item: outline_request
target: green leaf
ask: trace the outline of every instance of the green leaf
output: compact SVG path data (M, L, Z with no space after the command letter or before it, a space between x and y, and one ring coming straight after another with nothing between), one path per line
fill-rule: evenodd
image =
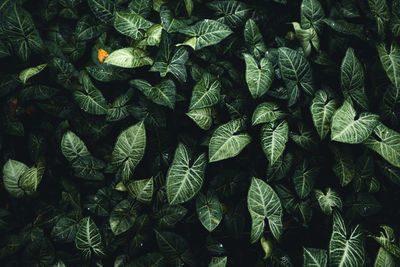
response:
M67 160L71 162L75 160L80 157L89 156L90 156L90 153L87 148L83 141L74 133L71 131L67 131L63 136L61 142L61 151L64 156Z
M243 130L244 126L244 122L240 119L236 119L222 125L217 128L214 132L210 140L209 147L209 161L214 162L234 157L238 155L251 141L250 135L246 133L237 133Z
M75 238L75 245L76 247L86 259L90 259L93 253L100 257L105 255L104 246L103 248L102 239L98 227L90 216L84 218L79 222L79 226Z
M281 156L276 160L274 164L268 166L267 173L267 182L273 181L277 181L282 179L287 175L291 168L293 164L293 156L290 152Z
M267 158L270 163L270 166L274 164L283 153L288 140L288 136L289 132L288 124L285 120L277 123L277 121L265 124L261 130L261 145L264 152Z
M48 64L42 64L35 67L32 67L24 70L20 72L19 77L21 81L25 84L26 84L27 80L41 72L47 65Z
M245 3L237 1L213 1L207 4L208 7L213 10L216 15L221 17L218 18L217 21L225 24L231 27L236 27L241 26L251 13L252 9L248 7Z
M176 97L176 89L175 85L173 81L169 79L161 81L160 83L154 86L144 80L137 79L129 82L133 87L137 88L149 99L155 103L161 105L174 109L175 105Z
M188 266L193 266L195 262L194 261L192 253L189 248L189 246L185 239L178 235L174 233L170 232L161 232L154 230L156 237L159 249L168 260L172 266L181 266L185 264L190 265Z
M263 233L265 224L264 220L268 219L269 226L272 233L275 238L279 240L281 235L283 231L282 218L282 208L281 203L279 198L273 189L267 184L263 181L259 179L253 177L251 183L248 193L247 201L248 207L252 220L251 243L255 243L259 240Z
M304 29L314 28L317 32L321 32L323 27L323 23L322 19L326 18L325 17L325 14L323 9L319 1L315 0L303 0L301 4L301 9L300 13L301 21L301 27Z
M233 33L231 29L226 25L214 20L207 19L200 21L194 25L181 29L178 31L188 36L193 37L183 43L183 45L187 45L191 47L195 50L199 50L205 47L217 44L227 37Z
M262 36L257 25L254 20L250 19L246 22L244 29L244 39L246 44L249 48L249 50L254 57L258 59L264 55L267 49Z
M152 65L153 64L153 60L149 57L148 56L147 52L144 51L138 48L127 47L129 48L124 48L113 51L105 60L104 63L124 68L136 68L148 65Z
M290 137L296 144L300 146L306 150L312 150L316 147L318 138L314 131L309 128L304 124L302 122L298 122L297 125L298 132L294 131L290 131Z
M227 263L227 256L222 256L224 257L220 256L222 257L212 257L210 262L208 266L209 267L225 267Z
M95 87L91 81L91 80L86 73L82 78L82 86L80 90L74 90L73 95L76 101L81 108L86 112L90 114L97 115L102 115L106 114L107 110L107 103L103 95L100 90Z
M289 48L285 47L278 48L279 56L279 66L281 73L283 79L285 83L288 90L289 98L289 107L298 101L297 100L300 95L300 86L307 94L312 95L314 91L311 71L310 66L307 60L298 52Z
M363 234L359 224L350 231L347 230L343 220L339 212L333 212L333 228L331 237L329 245L329 255L330 265L341 267L348 266L363 266L365 262L365 252L363 240Z
M392 255L383 248L381 247L379 250L374 263L374 267L395 267L396 265L396 263Z
M352 23L350 23L343 19L336 19L334 20L329 18L325 18L324 20L323 18L323 22L335 31L342 34L346 35L355 36L362 40L363 40L367 37L365 37L363 25Z
M93 39L97 37L103 33L106 29L102 24L98 25L98 22L92 17L87 15L83 17L82 17L78 22L75 29L75 35L78 40L84 41Z
M129 9L133 11L139 15L145 18L149 16L151 12L152 8L152 1L150 0L132 0L129 5Z
M284 118L286 115L280 108L278 104L271 102L264 102L260 104L259 104L254 111L252 117L252 124L253 126L264 123L269 123Z
M104 162L91 156L81 156L77 158L76 159L71 165L74 171L74 175L79 178L96 181L102 181L104 180L104 176L102 172L101 172L105 167L106 166Z
M200 128L204 130L208 130L211 128L212 124L213 109L211 108L202 108L198 109L193 109L186 113L186 115L194 121Z
M365 141L371 134L378 123L379 116L368 112L364 112L357 116L356 112L352 105L349 101L344 101L343 105L335 112L332 118L331 135L331 140L344 143L355 144L361 143Z
M386 26L390 19L390 12L386 0L368 0L368 2L371 12L375 18L377 24L378 32L378 33L381 37L383 39L385 35L385 30Z
M186 67L185 65L189 57L189 53L188 52L184 47L179 47L176 51L172 57L170 57L170 53L167 54L169 55L165 55L165 61L156 61L150 70L151 71L157 71L159 72L161 77L164 77L169 73L173 74L177 79L183 82L186 82L187 76ZM167 47L168 51L169 52L169 47L168 49Z
M246 82L249 88L251 94L254 99L256 99L262 96L267 92L271 85L274 78L274 69L272 64L269 60L265 58L261 58L260 62L258 62L249 54L243 54L246 64Z
M222 212L223 214L222 206L216 194L209 191L206 196L200 192L196 200L196 208L198 217L203 226L211 233L220 223L222 219Z
M145 34L145 38L138 43L138 46L142 46L140 45L147 46L158 46L161 40L162 34L162 26L159 24L155 24L148 28Z
M341 85L345 98L350 98L360 105L363 109L368 110L368 100L365 92L364 81L365 80L363 68L360 62L356 56L352 48L348 48L345 56L342 62L341 69Z
M338 178L339 178L341 186L343 187L350 183L354 177L355 175L355 164L351 154L351 152L348 147L343 147L343 149L340 147L334 147L333 151L334 155L335 163L332 168L333 171Z
M114 26L116 30L122 34L130 37L134 40L138 40L142 39L145 35L145 31L151 27L153 23L145 19L136 13L132 11L126 11L124 12L116 12L114 22Z
M313 100L312 101L310 108L314 125L322 141L325 138L329 131L333 115L339 103L336 98L330 98L326 92L322 90L317 91Z
M138 213L139 203L134 201L127 200L123 200L117 204L112 211L110 215L109 222L112 231L115 235L119 235L129 230L134 225L135 221L139 214Z
M8 7L10 8L6 8L5 13L7 14L2 22L2 35L7 37L9 39L14 51L23 61L27 61L30 55L32 50L38 52L42 51L44 47L43 42L37 30L30 14L25 10L20 7L20 5L15 2Z
M319 38L316 31L313 27L311 27L307 29L306 30L301 27L299 23L295 22L292 22L293 28L294 28L296 37L299 41L303 49L304 55L307 57L311 54L313 46L318 52L320 47L319 42Z
M19 198L23 196L24 195L24 191L19 186L19 182L20 178L29 168L28 166L21 162L14 160L10 159L9 158L5 164L4 163L3 170L3 180L4 186L8 193L13 196Z
M164 30L168 33L173 33L187 27L186 23L183 21L179 19L174 18L174 16L171 10L169 10L167 6L163 5L162 7L161 5L160 15L161 23L163 27Z
M136 199L141 202L146 203L150 203L152 199L153 195L154 187L153 177L147 179L137 180L131 182L126 186L128 191L132 197L132 198Z
M114 17L114 5L111 0L88 0L88 3L91 10L94 15L101 21L107 24L109 24L113 21Z
M400 76L397 74L400 73L400 49L398 44L394 43L393 42L390 48L390 51L387 50L385 44L381 44L377 45L377 48L381 63L383 68L386 72L387 75L389 79L392 83L397 89L400 89Z
M127 103L129 102L133 95L134 91L133 89L129 89L123 94L117 97L112 104L108 107L106 115L106 120L109 121L118 121L124 119L130 115L129 110L131 106L131 105Z
M169 205L167 204L155 213L154 216L157 222L158 227L163 228L173 227L173 226L184 218L188 211L187 209L182 206L178 205Z
M307 248L303 247L303 266L306 267L326 267L328 262L328 260L327 251L323 249L309 248Z
M219 80L214 78L211 74L205 73L200 80L196 84L193 90L189 108L189 110L198 109L203 108L210 107L218 103L220 98L221 84Z
M336 192L330 188L326 188L326 194L320 190L319 189L315 189L314 193L320 207L323 213L330 215L332 214L333 208L338 208L340 211L342 208L342 202L340 197L337 192Z
M316 167L310 166L309 162L305 160L303 160L301 164L298 165L293 175L293 181L295 190L300 199L304 199L309 195L313 188L315 183L316 176L318 175L319 169Z
M185 5L188 16L191 16L194 6L193 0L184 0Z
M393 2L392 0L392 16L390 22L390 27L392 32L395 37L399 37L400 35L400 3L398 0L394 0Z
M383 124L379 122L373 132L373 135L367 139L364 143L365 145L379 154L387 161L391 164L397 167L400 167L400 134L397 132L389 128Z
M145 151L146 145L146 133L145 126L143 121L142 121L134 125L133 125L120 133L115 144L114 149L112 153L111 160L111 165L114 167L119 167L122 172L122 177L124 181L126 181L131 178L134 170L139 163L143 157Z
M52 229L51 234L55 241L66 243L69 242L73 242L78 228L78 222L75 220L71 218L67 217L61 217L57 222Z
M166 189L168 201L171 205L187 202L191 199L198 193L202 186L204 178L204 174L207 162L205 153L199 155L196 159L192 159L187 148L183 143L179 143L174 155L174 158L167 173L166 184Z
M30 195L34 194L37 190L37 188L43 177L43 176L45 169L45 164L43 160L39 160L39 162L34 166L25 171L21 176L18 182L18 186L27 194Z
M383 231L380 231L380 236L377 236L373 235L372 237L375 241L379 243L379 245L389 253L399 259L400 255L400 248L397 244L395 237L394 230L390 227L386 225L381 225L381 227Z

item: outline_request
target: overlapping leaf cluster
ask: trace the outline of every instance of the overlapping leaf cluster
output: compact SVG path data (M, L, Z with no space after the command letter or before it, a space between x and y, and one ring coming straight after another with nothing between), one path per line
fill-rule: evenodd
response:
M247 1L213 0L0 0L0 99L2 104L0 142L2 174L0 183L0 266L382 266L397 266L400 255L400 247L396 239L400 218L397 206L400 178L400 0L304 0L300 1L270 0Z

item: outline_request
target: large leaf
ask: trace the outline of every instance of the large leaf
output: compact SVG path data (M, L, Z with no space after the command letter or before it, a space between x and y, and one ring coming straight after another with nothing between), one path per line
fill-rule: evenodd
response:
M374 263L374 267L395 267L396 265L396 263L392 255L383 248L381 247L379 250Z
M350 151L349 147L334 147L333 150L334 157L335 161L334 166L333 164L332 169L335 174L339 179L341 186L345 186L351 182L355 175L355 164Z
M200 192L196 200L196 208L199 220L206 229L211 232L218 226L222 219L222 214L223 212L221 203L220 203L216 194L211 192L209 192L205 195Z
M352 105L350 101L345 101L341 107L335 112L332 118L331 135L331 140L344 143L356 144L361 143L367 139L371 134L378 123L379 116L368 112L364 112L357 116L356 112Z
M382 248L386 250L389 253L398 258L400 257L400 248L397 244L395 237L394 230L390 227L386 225L382 225L381 227L383 231L380 231L380 235L378 236L373 235L372 238L380 244Z
M128 191L132 197L143 203L150 203L152 199L153 195L154 187L153 177L151 177L151 178L133 181L126 186Z
M332 214L333 208L337 208L341 210L342 208L342 202L340 197L337 192L336 192L330 188L326 188L326 194L317 188L314 192L314 193L320 207L323 212L328 215Z
M212 20L208 19L205 19L193 25L180 30L178 31L191 37L193 37L183 43L183 44L191 47L195 50L198 50L208 46L214 45L220 42L227 37L232 34L232 30L226 25L217 21Z
M268 166L267 173L267 181L277 181L282 179L287 175L291 168L293 163L293 155L290 153L288 153L283 155L276 160L274 164Z
M165 77L169 73L173 74L176 78L183 82L186 82L187 74L185 65L189 57L189 52L183 47L179 47L176 51L172 56L169 52L165 57L165 61L156 61L150 70L151 71L158 71L161 77ZM170 52L169 48L165 48L169 50Z
M341 85L345 98L349 97L362 107L363 109L368 110L368 100L365 92L364 83L364 72L361 63L355 55L353 48L348 48L345 56L342 62L341 69Z
M270 164L268 165L273 165L283 153L288 140L288 136L289 132L288 124L285 120L277 123L277 121L265 124L261 130L261 145L264 152Z
M61 142L61 151L64 156L67 160L72 162L73 161L79 157L90 156L90 153L87 148L85 144L76 134L71 131L67 131L63 136Z
M144 154L145 149L146 145L146 134L145 125L143 121L142 121L134 125L133 125L120 133L115 144L114 149L112 153L111 160L111 165L115 167L119 167L122 172L122 178L127 181L131 176L134 170L141 160Z
M202 108L198 109L193 109L186 113L186 115L192 119L200 128L204 130L208 130L211 128L212 124L213 109L211 108Z
M326 18L325 17L325 14L323 9L321 5L318 0L303 0L301 4L301 10L300 14L301 18L301 27L305 29L312 27L318 32L322 31L323 23L322 19Z
M199 155L196 159L192 159L187 148L183 143L179 143L175 153L173 161L168 171L166 181L166 189L168 201L171 204L177 204L186 202L194 197L202 187L205 169L207 162L205 153Z
M400 167L400 134L381 123L379 123L376 127L373 132L374 134L364 142L365 145L375 151L391 164L397 167Z
M109 220L110 227L112 232L116 235L122 234L132 228L135 222L135 221L139 214L138 213L139 203L129 200L123 200L117 204L113 209L110 215Z
M394 43L392 43L389 52L386 48L385 44L379 44L377 47L378 52L383 69L385 70L388 77L394 86L399 89L400 87L400 75L399 77L400 69L400 48L398 44Z
M105 251L103 245L101 236L98 227L90 216L84 218L79 222L79 226L75 238L75 246L82 254L86 259L90 259L93 253L98 256L105 256Z
M171 79L161 81L158 85L153 86L145 80L140 80L139 79L130 81L130 84L134 87L139 89L149 99L155 103L161 105L174 109L175 105L176 97L176 88L174 83Z
M279 66L281 73L283 79L286 85L288 91L289 97L289 106L293 105L297 100L300 95L300 89L302 88L306 93L311 95L314 91L311 71L310 66L308 62L300 52L291 49L286 47L282 47L278 49L279 53Z
M92 39L97 37L102 34L102 32L106 29L103 24L98 25L98 23L93 17L89 16L83 16L78 22L75 29L75 34L77 39L83 41Z
M109 24L113 21L114 17L114 5L112 1L110 0L88 0L88 3L91 10L96 17L103 22Z
M135 40L139 40L143 38L146 30L150 28L153 24L153 23L145 19L136 13L132 11L126 11L124 12L116 12L114 22L114 26L116 30L122 34L130 37Z
M309 248L307 248L303 247L303 266L306 267L326 267L328 262L328 260L327 251L323 249Z
M237 133L243 130L244 125L243 124L244 122L240 119L236 119L222 125L217 128L214 132L210 140L209 147L209 161L214 162L234 157L240 153L251 141L250 135L246 133Z
M208 266L209 267L225 267L227 263L227 256L223 256L225 257L212 257L212 258Z
M237 1L213 1L209 3L208 2L207 6L214 11L217 16L222 16L216 20L227 25L231 27L235 27L239 26L244 23L245 19L247 18L251 11L251 9L247 7L245 3Z
M260 104L259 104L254 111L252 117L252 126L257 125L262 123L266 123L273 122L284 117L285 117L286 114L281 110L278 104L271 102L264 102Z
M248 54L243 54L245 60L246 66L246 81L249 88L251 94L254 99L258 98L264 95L270 87L272 83L274 76L274 69L272 64L267 58L263 58L258 62L254 59L252 55Z
M10 41L14 51L22 60L27 61L31 53L31 50L39 52L43 49L43 42L37 30L30 14L25 10L20 7L20 5L14 2L5 11L7 15L5 15L2 21L2 35L6 36Z
M106 114L107 108L107 103L101 91L94 86L89 77L89 76L85 75L82 79L83 84L81 90L75 90L73 93L74 97L78 104L82 109L90 114L99 115Z
M204 108L213 106L219 102L221 88L221 84L219 80L213 77L211 74L205 73L200 80L196 84L193 90L189 108L189 110Z
M130 89L121 95L116 98L115 99L112 104L108 107L106 115L106 120L109 121L116 121L124 119L130 115L129 111L132 105L128 104L134 93L134 89Z
M312 101L310 108L314 125L321 139L324 139L328 133L330 129L332 118L335 111L338 106L338 101L334 98L330 98L326 92L322 90L317 91L313 100Z
M146 52L138 48L127 47L129 48L124 48L113 51L105 60L104 63L124 68L136 68L148 65L152 65L154 61L150 58Z
M23 163L15 160L10 159L4 164L3 169L3 180L4 186L8 193L13 196L18 198L23 196L24 194L24 190L19 187L19 180L22 175L29 169L29 167Z
M185 239L178 235L174 233L170 232L160 232L154 229L158 245L158 246L163 254L173 266L181 266L186 264L190 266L194 265L194 261L192 253L189 248L188 244Z
M246 23L244 29L244 39L247 46L248 46L251 53L257 59L264 55L267 49L262 36L257 25L253 19L249 19Z
M342 218L339 212L333 212L333 228L331 237L329 245L329 256L330 264L334 266L342 267L347 266L363 266L365 261L365 252L363 240L363 234L359 224L349 232L346 227Z
M311 166L311 165L308 161L304 160L303 160L301 164L298 165L293 175L293 181L295 189L296 192L299 198L303 199L307 197L310 193L312 190L314 186L316 177L318 174L319 170L317 167Z
M57 222L52 229L51 234L57 242L72 242L74 241L78 226L78 222L74 219L67 217L61 217Z
M47 65L48 64L42 64L35 67L32 67L24 70L20 72L19 77L21 81L25 84L27 81L27 80L41 72Z
M132 0L129 5L129 8L136 13L143 17L147 17L150 13L152 9L152 1L150 0Z
M388 5L386 0L368 0L368 3L371 11L375 18L377 25L379 35L383 38L384 38L385 34L385 28L390 19L390 13Z
M26 194L31 195L35 193L39 184L42 180L45 169L45 165L44 160L41 159L36 165L30 168L23 173L20 178L18 182L18 185Z
M188 211L187 209L180 205L168 205L168 204L164 206L154 214L154 216L157 222L157 224L160 228L164 228L173 227L173 226L184 218Z
M279 198L273 189L268 184L261 180L253 177L251 181L250 187L248 191L247 201L248 209L250 213L252 219L251 242L254 243L259 240L262 235L264 231L265 219L268 219L269 226L272 233L275 238L279 240L281 235L283 231L282 218L282 208L281 203Z

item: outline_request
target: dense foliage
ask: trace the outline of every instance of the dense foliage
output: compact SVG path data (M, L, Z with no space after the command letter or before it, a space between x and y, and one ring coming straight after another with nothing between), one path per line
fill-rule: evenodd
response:
M0 0L0 100L2 105L0 140L0 266L347 266L397 267L400 249L396 236L400 231L399 191L400 175L400 0L254 0L250 1L196 0Z

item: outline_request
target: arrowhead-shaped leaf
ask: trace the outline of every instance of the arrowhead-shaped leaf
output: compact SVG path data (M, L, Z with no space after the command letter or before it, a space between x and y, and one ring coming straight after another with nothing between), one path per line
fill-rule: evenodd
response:
M339 103L335 98L331 99L325 91L320 90L317 91L310 107L311 112L313 121L319 136L320 136L321 140L325 138L329 131L333 115L337 108Z
M221 84L219 80L218 80L209 73L205 73L200 80L196 84L193 90L189 108L189 110L210 107L218 103L220 96Z
M93 253L98 256L105 256L105 251L102 242L102 238L98 228L94 221L89 217L85 217L79 222L79 226L75 238L75 246L82 254L86 259L90 259Z
M368 112L364 112L360 114L358 118L355 110L352 105L350 101L345 101L341 107L335 112L332 119L331 134L331 140L344 143L355 144L361 143L367 139L371 134L375 128L378 123L379 116Z
M202 187L205 169L207 162L205 153L199 155L191 164L191 157L188 150L184 144L179 143L175 153L173 161L168 171L166 181L166 189L168 201L171 204L177 204L186 202L194 197Z
M136 68L148 65L152 65L154 61L150 58L146 52L138 48L127 47L129 48L124 48L113 51L105 60L104 63L124 68Z
M196 208L199 220L206 229L211 232L218 226L222 219L222 212L223 214L222 206L216 194L209 192L205 195L200 192L196 200Z
M252 225L251 242L254 243L259 240L263 232L264 228L264 220L268 219L269 226L274 237L275 237L278 241L283 231L282 218L282 210L281 203L279 198L275 192L268 184L261 180L253 177L251 183L248 193L247 201L248 207L252 220Z
M145 80L138 79L130 81L130 84L134 87L139 89L149 99L155 103L161 105L174 109L175 105L176 97L176 88L174 83L171 79L161 81L158 85L153 86Z
M261 145L264 152L271 165L273 165L283 153L288 139L289 129L288 124L285 120L280 122L275 121L264 125L261 130Z
M330 188L326 188L326 194L317 188L314 192L317 200L321 209L324 213L328 215L332 214L333 208L337 207L340 211L342 208L342 202L340 196L335 191Z
M328 260L327 251L323 249L309 248L307 248L303 247L303 266L306 267L326 267L328 262Z
M214 162L234 157L240 153L251 141L250 134L245 133L236 134L243 129L243 122L240 118L229 122L218 127L213 134L210 140L209 147L209 161Z
M246 82L249 88L251 94L254 99L258 98L262 96L267 92L271 85L274 77L274 69L272 64L267 58L263 58L258 62L254 59L252 55L248 54L243 54L245 60L246 66Z
M145 35L145 31L151 27L153 23L145 19L136 13L132 11L126 11L124 12L116 12L114 22L114 26L117 31L125 35L130 37L134 40L138 40L142 39Z

